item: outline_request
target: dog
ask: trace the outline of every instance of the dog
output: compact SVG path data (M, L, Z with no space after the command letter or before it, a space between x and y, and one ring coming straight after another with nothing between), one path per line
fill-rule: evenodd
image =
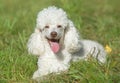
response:
M94 41L82 39L81 40L80 35L79 33L75 27L73 23L70 19L69 20L66 13L63 9L55 7L56 6L51 6L49 7L44 9L38 13L36 25L35 30L31 35L29 39L27 44L28 50L29 53L34 55L38 57L38 67L37 71L35 71L32 78L36 80L37 80L43 77L48 74L53 73L59 73L63 71L67 71L68 70L70 66L70 62L73 61L86 60L91 56L96 59L101 63L105 63L106 61L106 53L102 45Z

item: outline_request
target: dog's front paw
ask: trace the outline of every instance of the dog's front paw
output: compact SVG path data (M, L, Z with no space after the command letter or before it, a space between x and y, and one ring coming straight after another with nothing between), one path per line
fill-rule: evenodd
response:
M58 73L66 71L68 71L69 67L69 65L63 65L62 63L62 65L58 67Z
M32 79L38 81L40 77L39 71L38 70L34 72Z
M34 72L32 79L37 82L39 83L45 79L46 79L45 75L44 75L38 70Z

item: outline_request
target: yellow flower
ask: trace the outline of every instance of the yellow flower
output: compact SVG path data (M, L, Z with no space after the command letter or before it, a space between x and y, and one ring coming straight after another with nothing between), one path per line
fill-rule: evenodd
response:
M105 49L107 53L111 53L112 51L112 49L107 45L106 44Z

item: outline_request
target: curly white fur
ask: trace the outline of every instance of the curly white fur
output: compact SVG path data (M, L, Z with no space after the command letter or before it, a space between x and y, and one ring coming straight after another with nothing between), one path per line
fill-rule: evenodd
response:
M67 71L70 65L70 61L76 61L82 59L88 60L86 59L91 55L95 58L99 60L97 61L104 63L106 60L106 53L101 45L96 42L89 40L84 40L80 39L79 35L74 25L71 20L68 19L66 14L61 8L57 8L53 6L51 7L46 8L39 12L37 19L37 22L35 30L32 34L28 42L28 52L34 55L38 56L38 69L33 75L33 79L39 79L44 76L50 73L58 73L62 71ZM53 38L55 40L59 40L60 49L59 52L55 53L51 50L50 43L49 45L48 39L52 39L52 38L51 35L52 32L56 32L57 35Z

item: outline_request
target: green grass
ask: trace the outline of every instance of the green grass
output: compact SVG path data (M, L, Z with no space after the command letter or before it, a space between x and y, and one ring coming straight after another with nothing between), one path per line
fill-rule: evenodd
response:
M107 55L108 56L108 60L106 64L102 65L98 64L96 61L92 60L86 61L88 62L82 61L80 61L75 63L71 63L71 67L67 73L64 73L64 72L59 75L49 75L46 80L43 81L43 83L120 83L120 52L119 48L120 44L120 10L119 5L120 1L118 0L65 0L0 0L0 83L34 83L31 79L33 73L37 68L36 61L37 63L37 58L28 54L26 46L27 41L30 35L33 31L36 23L36 17L38 12L45 7L47 7L51 5L55 5L62 8L67 12L68 16L74 23L77 28L81 34L83 38L87 39L91 39L99 42L104 45L102 46L108 45L112 48L112 52Z

